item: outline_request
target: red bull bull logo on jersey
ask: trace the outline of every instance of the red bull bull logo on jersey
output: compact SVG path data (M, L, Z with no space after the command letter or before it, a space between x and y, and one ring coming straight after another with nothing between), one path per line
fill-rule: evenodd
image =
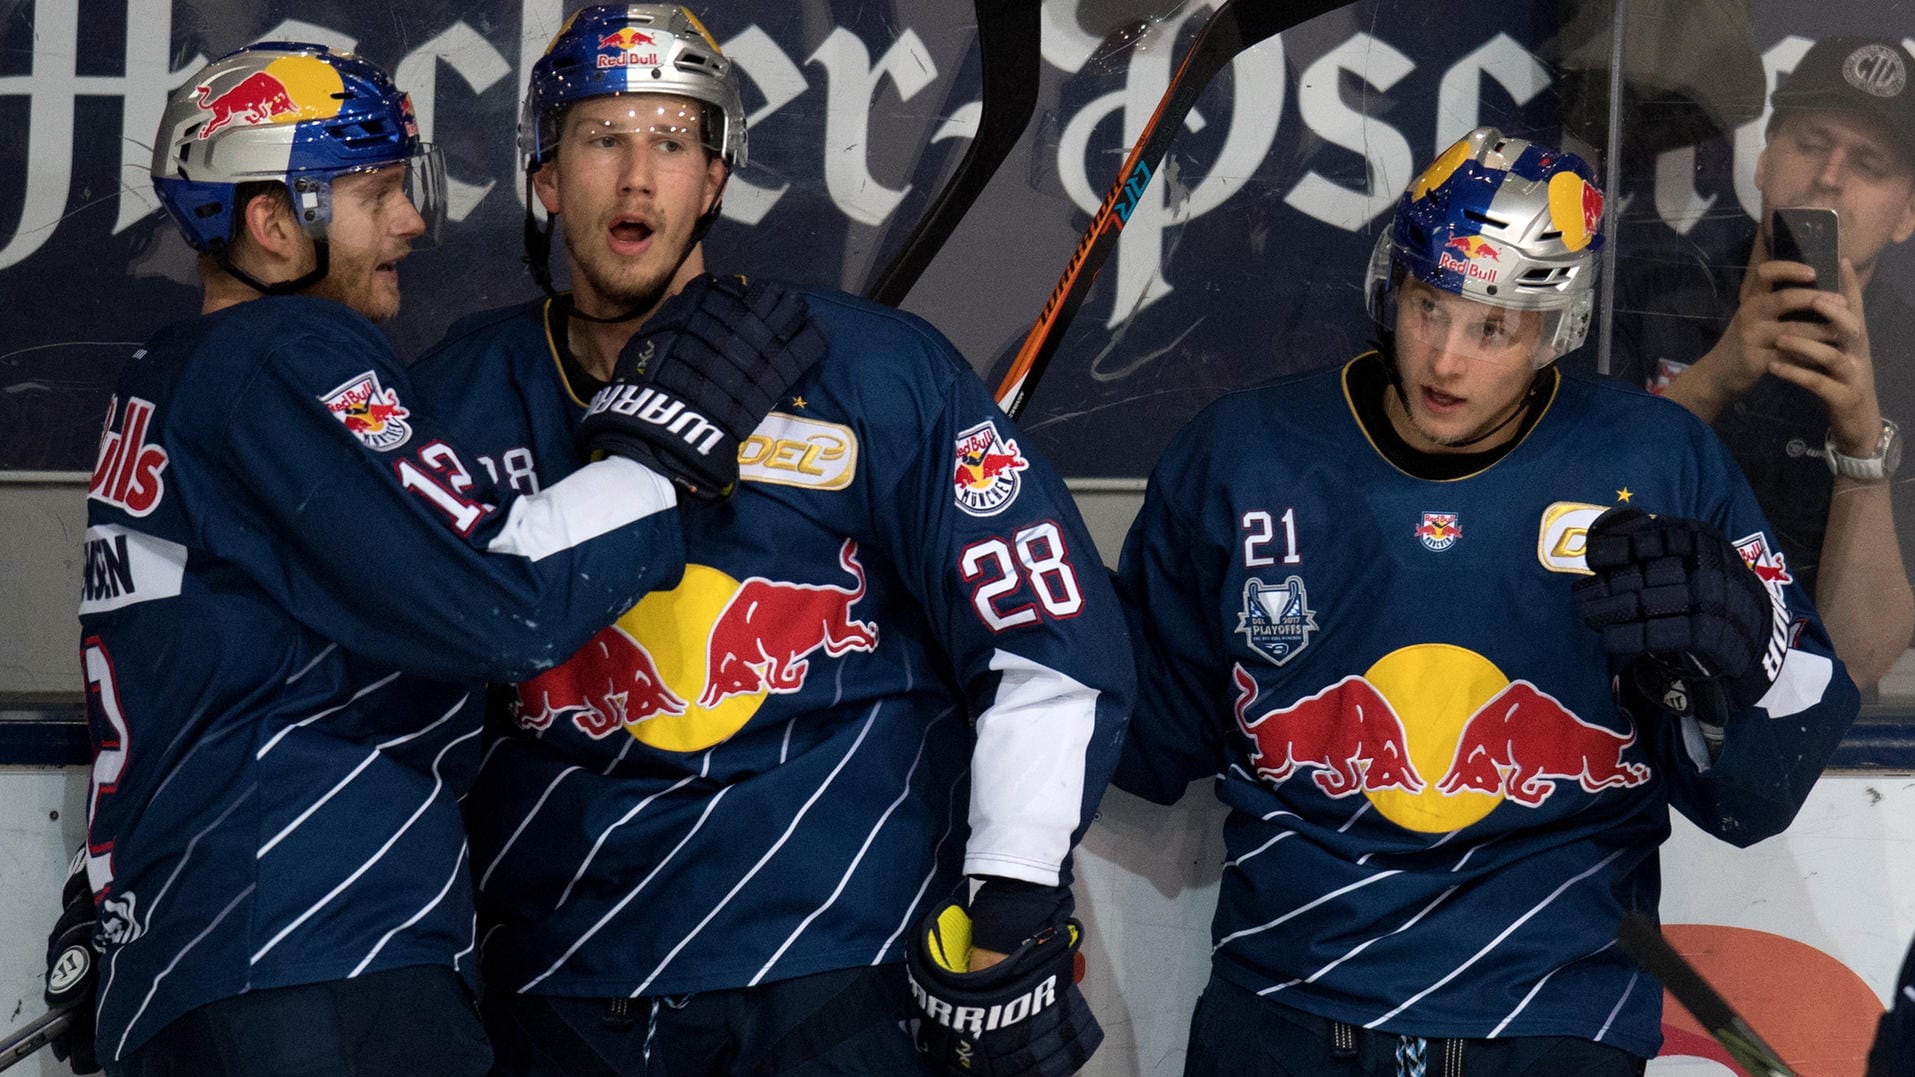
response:
M601 70L625 67L658 67L660 60L654 36L629 26L602 37L598 45L596 65Z
M411 413L399 401L395 390L383 389L376 373L368 371L319 397L326 408L363 444L376 451L385 452L399 448L409 440L412 430L406 420Z
M1410 830L1441 834L1473 824L1504 803L1535 810L1572 789L1588 796L1641 785L1651 779L1651 767L1639 760L1634 727L1613 730L1587 720L1530 681L1508 678L1482 655L1448 644L1418 644L1392 651L1365 670L1289 704L1254 713L1258 682L1242 663L1232 667L1237 727L1247 741L1255 776L1274 785L1307 771L1315 788L1334 799L1362 795L1386 818Z
M1440 552L1451 547L1460 539L1461 533L1457 512L1424 512L1420 523L1413 532L1424 546L1430 550Z
M1030 466L1019 450L1016 441L1002 439L993 422L988 420L962 432L956 442L954 480L957 508L969 515L982 518L996 515L1013 503L1021 487L1021 474Z
M853 616L867 589L855 542L847 539L839 550L839 564L851 582L818 584L750 577L741 582L708 565L689 564L678 587L649 595L565 662L517 686L516 722L527 731L573 730L597 741L621 730L642 743L665 751L700 751L738 734L769 697L802 692L825 660L877 649L879 626Z
M203 141L229 125L251 126L297 122L334 116L340 111L343 82L336 68L314 57L294 55L274 59L264 70L252 72L231 85L203 84L196 86L196 103L210 116L195 136Z

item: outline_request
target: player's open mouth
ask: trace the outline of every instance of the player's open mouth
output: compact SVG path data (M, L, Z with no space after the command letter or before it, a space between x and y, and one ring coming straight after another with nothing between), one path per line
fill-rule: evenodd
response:
M614 219L608 230L613 253L624 255L636 255L646 249L655 230L647 221L633 217L620 217Z
M1464 398L1451 395L1429 387L1425 386L1422 391L1424 402L1432 411L1447 412L1461 406L1465 402Z

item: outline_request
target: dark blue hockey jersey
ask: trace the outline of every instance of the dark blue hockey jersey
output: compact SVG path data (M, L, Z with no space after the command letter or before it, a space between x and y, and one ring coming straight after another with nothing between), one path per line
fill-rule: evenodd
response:
M471 967L474 930L469 865L457 803L477 766L483 681L547 669L652 586L673 581L683 565L674 494L662 478L625 459L594 467L536 499L499 493L416 404L408 377L377 328L339 304L313 298L262 298L164 329L128 366L114 396L90 487L82 606L83 660L94 746L88 865L106 935L98 1030L102 1058L119 1058L191 1008L254 989L324 981L413 964Z
M1286 1005L1361 1026L1426 1037L1577 1036L1651 1057L1658 1046L1661 990L1613 944L1623 913L1657 907L1657 852L1674 806L1713 834L1743 845L1784 829L1857 710L1857 693L1769 535L1746 484L1708 428L1679 407L1613 383L1562 377L1536 425L1493 466L1448 482L1417 479L1392 466L1366 437L1347 394L1357 363L1228 395L1195 418L1164 454L1126 544L1120 575L1140 653L1139 700L1116 780L1120 787L1169 804L1195 779L1212 774L1230 811L1213 949L1216 974ZM1598 636L1584 626L1572 596L1588 523L1613 504L1706 521L1731 539L1771 591L1790 642L1773 687L1755 709L1734 715L1713 761L1695 719L1618 705Z
M677 993L729 988L900 958L905 929L954 890L962 870L1053 884L1109 779L1131 690L1130 658L1114 594L1068 494L945 341L916 318L832 292L805 295L833 347L741 448L741 487L727 502L685 513L688 568L676 589L650 595L563 666L521 685L493 737L466 808L480 890L483 964L489 985L520 992L590 996ZM527 491L563 477L575 466L570 435L590 391L568 379L539 304L466 322L413 371L426 401Z

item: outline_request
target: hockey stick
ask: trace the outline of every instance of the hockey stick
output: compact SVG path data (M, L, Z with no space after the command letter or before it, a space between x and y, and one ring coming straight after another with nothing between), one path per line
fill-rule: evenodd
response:
M1654 921L1639 912L1626 917L1618 927L1617 939L1623 950L1660 981L1725 1049L1737 1064L1754 1077L1797 1077L1796 1073L1753 1030L1685 959L1664 939Z
M1035 108L1040 72L1040 5L1032 0L976 0L980 53L982 106L977 131L958 166L899 250L866 289L865 298L894 307L901 303L1022 135Z
M69 1006L48 1012L20 1029L5 1041L0 1041L0 1071L7 1069L33 1054L67 1029L72 1019Z
M1346 4L1349 0L1226 0L1200 30L1089 226L1074 250L1063 273L996 391L996 401L1013 418L1021 412L1061 341L1062 336L1144 190L1148 187L1174 136L1215 74L1241 53L1288 28Z

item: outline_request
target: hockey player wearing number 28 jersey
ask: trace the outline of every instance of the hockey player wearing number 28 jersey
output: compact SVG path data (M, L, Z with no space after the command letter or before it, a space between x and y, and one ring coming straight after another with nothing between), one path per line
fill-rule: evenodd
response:
M1585 333L1602 201L1585 163L1484 127L1449 149L1406 192L1368 275L1383 347L1342 367L1228 395L1197 418L1163 454L1119 569L1139 653L1140 693L1116 784L1168 804L1195 778L1214 775L1228 814L1225 865L1213 931L1213 977L1193 1018L1189 1073L1637 1074L1658 1048L1661 989L1613 944L1621 916L1658 905L1657 846L1669 835L1671 806L1717 837L1746 845L1785 828L1857 710L1857 695L1734 465L1706 427L1682 410L1618 384L1567 377L1552 364Z
M742 445L739 488L727 502L685 513L688 568L676 588L648 596L564 664L511 690L466 807L479 892L486 1017L504 1074L944 1073L948 1057L918 1058L904 1025L914 999L901 960L927 914L948 907L965 875L985 877L970 975L979 975L982 952L1064 954L1070 851L1108 782L1131 689L1130 656L1113 590L1067 493L945 340L922 321L839 293L803 292L831 348ZM691 13L669 5L585 8L565 27L533 70L526 147L533 188L562 223L573 292L461 322L413 371L423 398L494 459L521 493L545 488L575 472L574 435L603 371L648 359L629 334L725 335L717 321L661 328L660 295L737 284L704 276L701 234L745 139L735 73ZM1071 1001L992 1033L1031 1032L1029 1052L1052 1056L1035 1074L1073 1069L1096 1042L1068 979L1050 993Z
M202 255L204 313L162 331L129 365L116 390L89 496L83 659L95 753L85 865L50 947L49 1001L83 1005L97 981L99 1057L115 1074L485 1074L491 1059L462 977L475 972L471 873L458 805L477 766L484 681L530 676L558 662L649 589L674 583L684 568L670 445L652 452L649 428L608 435L616 454L530 496L493 486L485 472L498 469L421 408L405 370L371 320L397 311L396 263L427 226L420 211L437 170L417 138L410 103L373 64L315 46L273 42L225 56L185 83L166 108L154 170L160 196ZM82 1033L66 1044L83 1072L91 1046ZM784 360L752 355L738 381ZM272 92L270 107L219 103Z

